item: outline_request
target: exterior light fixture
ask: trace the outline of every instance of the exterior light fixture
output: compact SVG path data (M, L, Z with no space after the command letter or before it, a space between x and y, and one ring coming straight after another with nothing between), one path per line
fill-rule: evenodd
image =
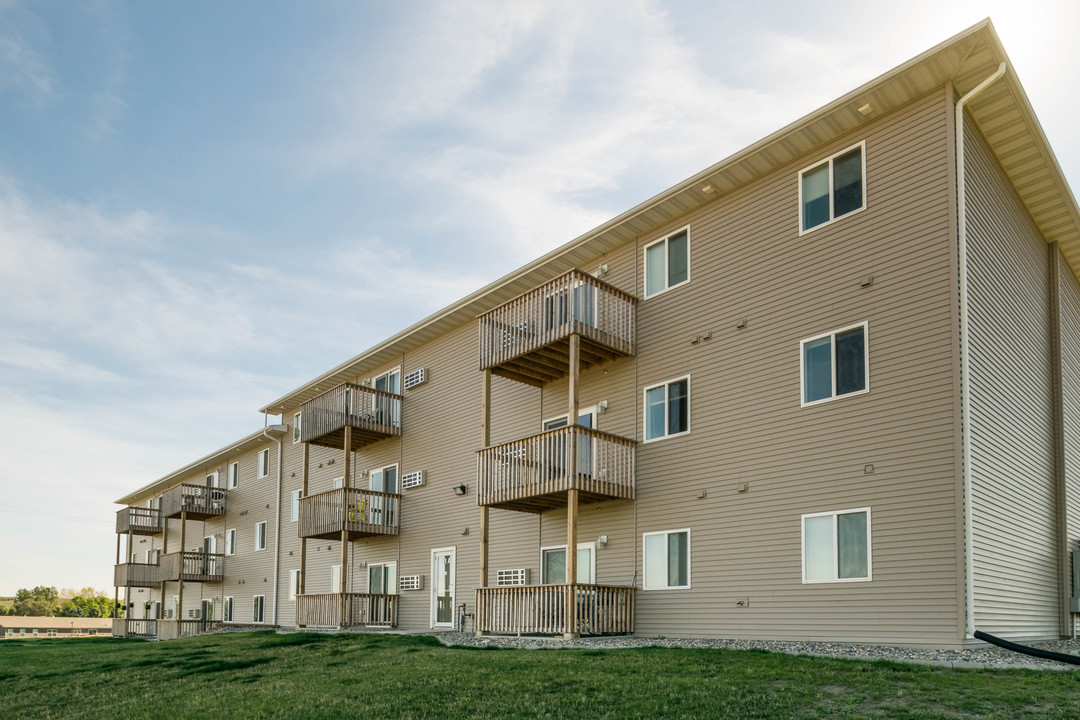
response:
M453 488L454 494L458 496L462 496L466 495L467 491L467 487L464 483Z

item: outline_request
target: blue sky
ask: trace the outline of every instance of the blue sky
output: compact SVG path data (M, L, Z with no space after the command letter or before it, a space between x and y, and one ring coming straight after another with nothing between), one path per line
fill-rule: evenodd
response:
M991 15L1073 188L1080 182L1080 143L1074 130L1079 9L1069 2L752 3L566 2L25 2L0 0L0 418L4 425L0 471L0 595L38 584L111 589L114 499L262 426L258 407L438 309Z

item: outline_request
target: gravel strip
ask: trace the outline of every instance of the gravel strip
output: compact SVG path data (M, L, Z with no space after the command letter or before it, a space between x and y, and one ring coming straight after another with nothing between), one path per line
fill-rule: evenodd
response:
M478 637L470 633L448 632L435 634L442 644L453 646L528 649L615 649L648 647L747 650L753 649L790 654L873 661L881 660L962 668L1008 668L1068 670L1080 671L1080 666L1020 654L989 645L974 648L946 650L827 642L738 640L681 638L607 637L572 639L541 637L486 636ZM1031 646L1066 654L1080 655L1080 640L1026 643Z

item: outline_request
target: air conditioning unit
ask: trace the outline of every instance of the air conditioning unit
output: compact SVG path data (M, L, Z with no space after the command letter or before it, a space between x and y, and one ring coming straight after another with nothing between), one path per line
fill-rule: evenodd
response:
M424 590L424 575L413 575L411 576L401 576L399 580L399 588L401 591L414 590Z
M189 609L188 616L192 619L201 619L201 609Z
M424 485L425 478L424 471L421 470L401 475L401 485L402 489L407 489Z
M403 389L408 390L425 382L426 380L425 368L420 368L405 375L403 379Z
M530 581L530 570L527 568L519 568L517 569L497 570L496 581L496 586L515 586L528 585Z
M171 609L166 609L166 610L164 615L165 619L173 619L173 610Z

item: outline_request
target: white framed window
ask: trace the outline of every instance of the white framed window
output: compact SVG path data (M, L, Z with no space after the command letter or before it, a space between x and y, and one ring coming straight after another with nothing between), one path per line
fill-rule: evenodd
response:
M205 483L206 487L214 488L218 488L218 472L206 474L206 479Z
M239 462L233 462L228 467L228 474L227 476L228 480L227 485L228 489L234 489L238 487L239 471Z
M299 517L299 509L302 490L294 490L291 494L291 522L297 522Z
M267 525L266 521L255 524L255 535L254 550L257 551L265 550L266 546L266 535Z
M225 555L230 556L235 555L236 549L236 528L232 529L227 529L225 532Z
M258 455L258 478L268 477L270 470L270 451L269 448L261 450Z
M644 406L644 442L660 439L690 432L690 376L686 376L647 387L643 390Z
M866 173L865 158L865 140L836 154L799 172L800 235L866 208L865 180Z
M380 563L368 565L368 592L371 594L396 594L397 588L397 565L394 561L387 563Z
M338 477L333 480L333 489L340 489L343 487L343 483L344 477Z
M800 375L802 391L802 407L828 401L839 397L869 393L868 323L864 322L800 341L801 354Z
M803 583L844 582L868 581L872 579L871 564L871 529L870 507L855 509L802 515Z
M376 423L400 427L400 404L397 399L371 394L372 411ZM401 393L400 381L401 375L399 367L376 376L371 383L374 389L396 395Z
M644 573L643 590L690 588L690 528L678 530L643 533L643 553Z
M541 547L540 565L541 569L541 584L563 584L567 583L566 552L567 545ZM595 543L589 543L579 543L577 547L577 562L576 583L595 584Z
M296 444L300 443L301 436L302 414L297 412L294 416L293 431L293 443Z
M300 569L293 569L289 571L289 601L294 600L299 593Z
M265 595L255 595L253 598L253 604L252 623L264 623L264 617Z
M341 572L341 564L331 565L330 593L336 593L340 592Z
M690 278L690 227L686 226L645 246L644 251L645 283L645 298L650 297L688 282Z
M223 611L223 622L233 622L233 615L234 599L231 595L224 598Z

